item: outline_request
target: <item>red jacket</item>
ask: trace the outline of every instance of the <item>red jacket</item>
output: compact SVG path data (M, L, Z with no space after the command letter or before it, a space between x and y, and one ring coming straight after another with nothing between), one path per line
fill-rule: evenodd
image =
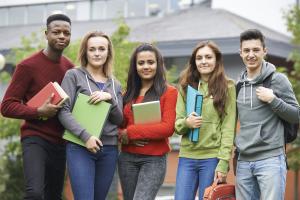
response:
M149 143L142 147L136 146L132 144L126 145L122 145L122 151L125 152L138 154L149 155L163 155L171 150L170 149L168 138L173 135L176 114L176 110L177 92L176 88L172 86L168 86L167 89L160 98L160 103L162 115L162 119L160 123L151 124L135 125L133 122L133 114L131 108L131 103L127 103L124 108L123 113L124 113L125 127L127 130L129 140L144 139L149 139ZM144 97L141 96L137 98L136 103L141 103Z

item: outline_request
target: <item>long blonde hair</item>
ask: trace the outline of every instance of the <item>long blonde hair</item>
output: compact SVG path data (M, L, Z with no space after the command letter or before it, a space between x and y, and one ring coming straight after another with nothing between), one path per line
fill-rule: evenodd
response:
M107 59L103 66L103 72L106 77L111 77L113 72L113 57L114 59L113 47L112 43L108 35L100 31L90 31L92 32L88 32L83 38L81 42L79 53L78 55L78 59L81 64L81 66L86 67L88 63L87 54L87 44L89 39L93 37L102 37L107 39L108 43L108 54Z

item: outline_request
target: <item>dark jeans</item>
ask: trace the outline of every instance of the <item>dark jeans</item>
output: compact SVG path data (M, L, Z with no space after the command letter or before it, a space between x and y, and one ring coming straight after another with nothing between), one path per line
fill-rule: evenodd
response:
M66 156L65 155L65 145L51 143L37 136L30 136L22 139L23 167L25 180L25 195L24 200L62 200L62 194L64 181Z
M75 200L105 200L106 197L113 179L114 173L116 168L118 155L118 149L117 145L103 145L103 152L99 151L95 154L90 152L84 147L71 143L67 143L67 167Z
M124 200L154 200L158 191L164 180L166 172L166 161L167 157L166 155L160 156L155 156L125 153L124 152L120 154L118 164L118 168Z

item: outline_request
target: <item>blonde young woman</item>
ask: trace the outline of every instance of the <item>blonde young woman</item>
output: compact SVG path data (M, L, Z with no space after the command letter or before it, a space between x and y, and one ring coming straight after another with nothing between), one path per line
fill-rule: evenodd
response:
M105 200L107 194L112 181L117 162L118 152L118 127L122 122L123 118L122 111L122 100L121 87L119 83L112 75L112 66L113 54L112 43L108 36L101 32L94 31L85 35L81 43L79 54L79 59L81 63L81 67L67 71L62 83L62 87L70 97L70 101L65 103L59 114L59 118L64 127L69 130L81 139L85 143L85 147L69 142L67 144L67 166L73 193L76 200ZM101 101L106 101L112 104L109 115L102 132L101 138L93 137L83 128L79 125L73 117L71 112L75 102L78 93L82 93L90 96L89 103L96 104Z

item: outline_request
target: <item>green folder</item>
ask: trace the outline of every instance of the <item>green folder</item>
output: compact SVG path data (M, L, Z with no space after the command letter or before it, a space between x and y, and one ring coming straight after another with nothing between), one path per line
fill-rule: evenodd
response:
M88 101L90 97L86 95L79 93L74 106L73 109L72 114L76 121L90 134L97 137L100 137L103 128L107 118L110 110L111 104L107 103L108 102L102 101L97 104L89 104ZM82 146L85 146L84 142L78 137L66 129L63 135L64 139Z

